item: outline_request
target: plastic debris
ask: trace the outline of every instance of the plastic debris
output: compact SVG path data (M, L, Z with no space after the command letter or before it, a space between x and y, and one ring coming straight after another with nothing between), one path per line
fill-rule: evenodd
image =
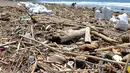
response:
M35 57L33 56L29 56L28 61L28 63L33 64L35 63Z
M128 73L130 73L130 64L127 68Z
M120 69L116 72L118 73L122 73L122 70Z
M128 16L125 12L124 14L118 16L120 20L122 20L126 22L128 25Z
M118 31L113 29L111 24L112 23L107 20L101 20L93 17L93 10L88 8L89 7L79 8L81 7L73 8L68 6L64 6L53 4L43 4L47 7L54 10L55 14L53 15L38 14L26 16L27 12L26 12L24 7L19 7L19 8L7 6L8 7L1 7L1 11L4 13L8 13L9 15L9 21L4 21L0 18L1 28L1 42L0 46L3 46L5 49L5 51L1 51L0 57L1 59L0 63L2 68L2 73L9 73L7 72L16 73L24 73L28 72L35 73L55 73L59 72L64 73L72 73L70 72L77 73L75 72L82 73L116 73L116 72L120 73L123 71L119 71L125 69L124 67L128 58L126 55L130 53L130 49L129 47L130 43L127 43L128 39L123 40L122 37L122 32L124 36L125 35L129 34L129 32ZM78 33L83 35L76 37L74 36L77 35L77 31L76 33L74 32L82 29L86 29L84 28L89 27L93 30L90 30L90 31L92 42L86 43L84 38L85 34L84 30ZM61 36L57 39L53 39L57 41L59 42L57 42L53 41L48 38L53 38L50 36L56 36ZM99 46L95 48L94 49L90 45L95 45L91 43L95 41L97 41L97 45L93 46ZM28 17L32 19L32 21L27 21L23 22L22 18L27 19ZM88 51L81 50L79 47L83 45L85 45L85 49ZM116 16L121 13L112 12L114 13L111 13ZM67 30L74 30L70 32L69 31L69 36ZM33 23L33 19L37 21L36 23ZM86 47L85 43L86 44L89 44L89 46L90 47ZM127 23L127 22L122 19L121 20L123 21ZM112 41L117 40L116 43ZM30 5L26 5L30 7L32 6ZM92 48L91 50L87 48ZM32 27L31 29L31 25L33 25ZM6 16L6 14L3 15ZM65 33L63 32L66 31ZM22 42L21 40L22 37ZM68 51L63 51L66 50ZM114 56L117 55L119 56ZM122 62L117 62L120 61Z
M22 71L18 71L17 73L24 73Z
M31 38L32 38L31 34L26 32L24 36Z
M48 51L48 48L46 48L42 45L41 44L39 48L40 50L40 51L44 52Z
M119 62L122 60L122 57L118 55L114 55L113 58L115 60Z
M110 20L112 22L118 22L119 20L115 18L114 14Z
M72 69L74 65L74 61L70 61L66 64L69 65Z
M105 19L110 20L111 16L112 9L109 7L103 7L102 10L102 19Z
M119 20L119 22L114 26L116 29L125 30L126 31L128 27L129 26L127 22L123 20Z
M22 20L30 20L32 19L28 17L30 16L26 15L24 16L23 16Z
M115 26L115 28L119 29L127 31L125 30L127 30L129 26L128 21L128 16L125 12L124 14L117 16L119 17L119 21L118 22Z
M51 29L51 25L49 25L44 29L46 30L50 30Z
M6 49L4 47L0 47L0 51L4 51Z
M36 4L29 2L21 2L17 5L24 4L25 4L25 5L29 10L32 14L39 13L44 13L51 14L52 12L52 10L47 10L47 8L46 7L42 5Z
M96 10L95 13L95 18L100 19L101 17L101 15L100 10Z
M63 47L62 49L68 51L72 51L74 48Z

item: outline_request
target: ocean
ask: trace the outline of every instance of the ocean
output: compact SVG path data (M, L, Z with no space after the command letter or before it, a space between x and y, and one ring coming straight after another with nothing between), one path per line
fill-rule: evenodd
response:
M130 12L130 0L29 0L32 1L44 3L52 3L61 4L70 5L74 2L78 3L77 4L77 6L87 6L91 8L91 7L95 7L99 8L105 6L110 7L115 11Z

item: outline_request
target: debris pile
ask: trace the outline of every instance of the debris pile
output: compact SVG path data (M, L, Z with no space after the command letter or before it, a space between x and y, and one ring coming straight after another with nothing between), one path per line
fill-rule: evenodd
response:
M96 19L100 17L101 16L95 16L94 18L95 13L96 12L91 9L86 7L71 7L63 5L49 4L40 4L34 3L39 6L43 7L45 6L48 10L52 10L54 12L51 14L41 13L37 13L37 12L30 15L30 9L25 7L27 7L27 5L25 4L18 7L2 6L0 8L0 25L1 23L0 30L0 44L1 42L0 49L0 72L3 73L121 73L130 72L129 53L130 53L130 30L123 31L121 30L115 29L114 24L108 20ZM95 11L98 12L97 14L101 13L99 11ZM116 15L114 12L111 14ZM117 17L113 17L114 20ZM121 13L118 15L122 14L124 15L125 14ZM123 19L127 20L125 18L125 17ZM126 22L130 20L128 18L128 20Z

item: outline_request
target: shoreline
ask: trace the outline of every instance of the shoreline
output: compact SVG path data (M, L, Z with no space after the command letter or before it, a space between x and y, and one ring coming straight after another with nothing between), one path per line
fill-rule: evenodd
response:
M77 3L76 6L81 7L86 7L91 8L96 7L98 9L104 6L112 8L113 11L116 12L124 12L129 13L130 11L130 3L126 3L112 2L84 2L80 1L82 2L75 2ZM66 5L70 6L73 2L69 1L60 1L62 2L57 1L51 2L53 1L33 1L39 3L41 3L45 4L43 3L55 4ZM21 1L12 2L14 1L9 1L5 0L7 1L2 0L1 2L0 0L0 6L17 6L17 3Z

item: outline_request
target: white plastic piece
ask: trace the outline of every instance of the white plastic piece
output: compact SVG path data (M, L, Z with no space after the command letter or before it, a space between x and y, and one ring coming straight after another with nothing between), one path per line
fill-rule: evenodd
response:
M74 48L63 47L62 49L68 51L72 51Z
M67 64L72 68L73 68L74 62L75 61L69 61Z
M101 15L100 10L96 10L95 13L95 18L100 19L101 17Z
M118 55L114 55L113 58L115 60L119 62L122 60L122 57Z
M31 34L26 32L24 36L30 38L32 38Z
M110 20L112 22L118 22L119 20L115 18L114 14Z
M37 4L35 4L31 2L21 2L17 4L21 6L21 4L24 4L29 10L32 14L39 13L44 13L51 14L52 12L52 10L47 10L47 8L45 6Z
M118 29L125 30L126 31L129 25L126 21L123 20L119 20L119 21L114 27Z
M128 22L128 15L125 13L121 15L119 15L119 19L125 21L127 24Z
M103 7L102 12L102 19L105 19L110 20L111 16L112 9L109 7Z

